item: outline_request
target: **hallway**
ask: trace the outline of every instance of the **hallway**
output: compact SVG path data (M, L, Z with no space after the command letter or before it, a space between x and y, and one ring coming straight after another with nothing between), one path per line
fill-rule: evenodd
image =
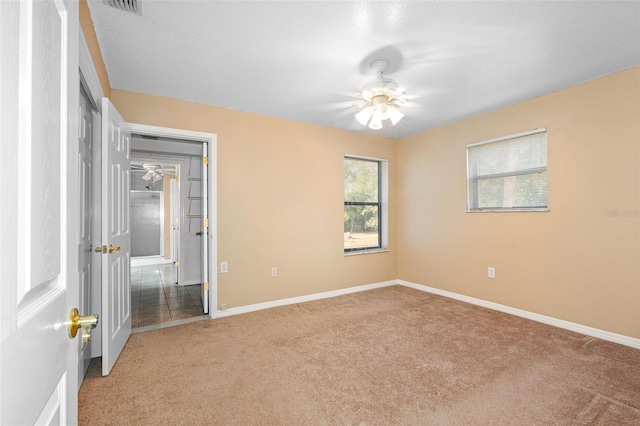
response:
M163 264L131 266L131 290L132 328L145 327L167 322L199 316L203 315L203 306L201 296L201 285L178 286L176 276L177 271L172 262Z

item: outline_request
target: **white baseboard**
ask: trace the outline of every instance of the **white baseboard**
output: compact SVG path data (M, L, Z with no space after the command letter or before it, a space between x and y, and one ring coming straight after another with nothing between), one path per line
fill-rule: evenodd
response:
M431 287L402 280L398 280L398 284L415 289L457 300L491 309L524 318L554 326L604 340L640 349L640 339L614 333L551 317L483 300Z
M563 320L476 298L403 280L391 280L389 281L353 287L331 291L289 298L220 310L216 312L218 318L247 313L275 307L307 302L395 285L400 285L453 299L524 318L604 340L635 348L640 350L640 339L614 333Z
M247 313L275 307L300 303L339 296L353 293L375 289L399 284L397 280L389 281L365 285L325 292L289 298L243 306L230 308L225 310L217 310L217 318Z

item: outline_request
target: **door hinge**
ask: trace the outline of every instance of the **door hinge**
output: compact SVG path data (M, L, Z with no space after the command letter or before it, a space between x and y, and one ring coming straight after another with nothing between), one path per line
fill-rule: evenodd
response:
M179 263L180 262L176 261L174 263L176 267L179 267Z
M210 283L206 282L204 284L204 290L207 291L209 290L209 284Z
M203 162L205 166L208 166L209 162L208 156L204 156L206 157L203 157Z
M207 228L209 227L209 220L210 219L206 218L204 220L204 227Z

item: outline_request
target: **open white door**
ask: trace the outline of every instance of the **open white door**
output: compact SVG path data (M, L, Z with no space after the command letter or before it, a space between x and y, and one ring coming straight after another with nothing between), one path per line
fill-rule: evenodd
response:
M206 314L209 312L209 297L208 262L209 225L208 210L208 149L208 144L203 142L203 158L204 158L201 175L202 183L202 187L201 191L202 195L202 216L204 220L202 246L202 277L203 282L202 287L202 293L203 313Z
M176 179L170 179L170 194L171 230L172 235L171 238L171 257L174 263L178 261L179 239L179 225L178 221L179 217L179 201L180 199L178 191L178 187Z
M204 225L202 202L202 180L203 164L202 149L198 147L199 156L187 156L185 164L181 167L179 179L181 201L179 226L180 226L178 269L178 281L180 286L193 285L203 285L202 266L202 252Z
M70 0L0 1L0 156L0 275L3 281L0 287L0 425L58 424L77 424L78 359L81 338L69 339L66 323L70 312L79 303L78 286L79 203L78 176L78 3Z
M116 361L131 333L130 267L131 253L129 205L130 185L130 133L124 120L112 104L107 98L103 98L102 103L102 233L103 245L98 248L102 254L102 375L108 375Z

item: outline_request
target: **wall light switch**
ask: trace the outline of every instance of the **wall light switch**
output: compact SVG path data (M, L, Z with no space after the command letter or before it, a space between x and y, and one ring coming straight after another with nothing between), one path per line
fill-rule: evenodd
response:
M228 262L225 261L220 263L220 273L227 273L228 271Z
M488 277L493 279L494 277L495 279L495 268L493 267L488 267Z
M277 267L272 267L272 277L277 277L278 273Z

